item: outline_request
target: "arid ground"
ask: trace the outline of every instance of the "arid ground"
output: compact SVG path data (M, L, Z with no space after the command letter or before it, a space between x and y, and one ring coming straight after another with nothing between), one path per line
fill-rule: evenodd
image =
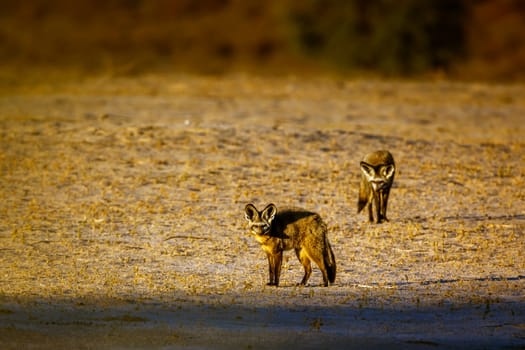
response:
M525 86L448 82L415 82L313 78L262 78L247 76L203 77L173 76L110 77L4 85L0 92L0 345L1 349L102 349L109 348L162 349L370 348L409 349L490 348L521 349L525 347ZM279 207L294 206L316 211L325 219L338 265L336 283L325 289L317 266L307 286L298 287L303 271L293 252L286 252L280 288L269 287L266 257L246 228L243 208L250 201L260 208L271 201ZM389 203L389 223L368 225L366 215L356 213L360 158L378 148L392 151L398 168Z

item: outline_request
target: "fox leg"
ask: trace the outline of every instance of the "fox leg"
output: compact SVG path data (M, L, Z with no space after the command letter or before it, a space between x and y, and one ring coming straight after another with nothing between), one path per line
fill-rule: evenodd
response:
M320 259L319 261L316 261L316 263L319 267L322 273L323 281L323 286L326 287L329 285L329 279L326 265L324 259Z
M378 212L378 223L382 223L383 222L388 221L386 214L389 194L389 190L387 189L382 191L381 191L379 195L380 203L380 209Z
M276 285L275 283L275 279L274 256L271 254L269 253L267 254L269 266L269 282L266 284L270 286Z
M374 222L373 207L373 206L376 202L376 198L377 196L373 193L375 192L370 192L370 193L367 205L368 206L369 222L372 223Z
M275 282L275 286L277 286L279 285L281 269L282 265L282 259L283 253L282 251L275 255L275 276L274 278Z
M381 221L381 193L374 191L373 194L373 199L370 204L370 222L380 223ZM374 221L374 218L372 212L372 201L375 208L376 216Z
M307 253L303 248L302 252L308 265L309 270L308 271L308 278L310 275L312 270L311 267L311 261L315 262L315 263L319 268L322 274L323 280L323 286L327 287L329 284L328 268L327 263L323 254L326 250L327 247L321 247L317 246L317 249L308 249ZM306 265L305 267L305 279L306 277ZM303 264L304 267L304 262L300 259ZM306 285L306 279L304 283Z
M310 259L304 250L305 249L297 248L295 251L297 256L299 260L303 266L305 271L302 281L301 280L300 285L306 285L307 282L312 272L311 262Z
M371 201L368 205L369 222L372 223L374 222L373 210L373 206Z
M278 252L280 253L274 254L269 253L267 254L269 265L269 283L266 285L273 286L278 286L281 269L282 261L282 252Z
M329 242L325 236L325 245L322 250L321 255L319 258L319 261L316 262L320 269L322 273L323 279L323 286L328 287L330 283L334 283L336 274L336 264L334 255Z

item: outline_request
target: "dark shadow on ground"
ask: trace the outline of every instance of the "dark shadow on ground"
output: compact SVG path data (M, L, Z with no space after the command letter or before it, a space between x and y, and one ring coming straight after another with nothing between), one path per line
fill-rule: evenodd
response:
M488 311L485 305L398 306L366 307L350 307L345 305L323 306L282 306L246 305L238 304L236 296L218 301L207 301L209 297L191 301L174 297L172 301L98 300L10 300L1 296L0 317L0 341L2 349L68 349L73 348L100 349L121 348L144 349L279 349L294 347L300 349L523 349L525 345L525 301L493 303Z

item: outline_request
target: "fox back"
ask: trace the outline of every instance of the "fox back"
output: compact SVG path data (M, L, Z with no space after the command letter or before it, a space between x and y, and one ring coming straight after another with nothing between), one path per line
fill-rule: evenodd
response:
M390 189L393 183L396 169L394 159L391 153L385 150L380 150L366 155L360 163L360 167L362 175L360 186L358 202L358 213L368 205L369 211L369 221L374 223L372 204L376 207L376 222L380 223L388 220L386 214L388 200Z
M245 217L248 221L249 230L255 237L267 255L269 263L270 277L269 285L278 286L282 261L282 255L285 250L294 249L305 270L305 274L300 284L305 285L311 273L311 261L315 262L320 268L323 274L324 285L328 286L328 282L334 283L336 268L334 255L327 237L327 227L319 215L313 212L300 209L285 209L278 212L275 204L269 204L263 211L258 211L253 204L248 204L245 209Z

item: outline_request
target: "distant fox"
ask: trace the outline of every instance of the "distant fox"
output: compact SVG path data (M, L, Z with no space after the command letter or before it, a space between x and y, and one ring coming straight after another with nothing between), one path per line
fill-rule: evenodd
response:
M362 211L365 206L368 206L369 221L374 222L372 204L376 209L376 223L381 223L388 220L386 214L390 189L394 180L395 170L395 165L393 157L391 153L385 150L380 150L366 155L360 163L362 175L359 192L358 205L358 213Z
M261 245L262 249L266 252L269 264L269 286L278 286L281 270L283 251L293 249L304 268L304 276L300 284L305 286L312 272L311 261L315 262L319 267L323 276L323 285L327 286L335 281L336 271L336 264L334 255L327 237L327 226L318 214L300 209L286 209L278 212L274 204L267 205L264 210L258 211L252 203L245 206L245 217L249 223L249 231L254 234L256 239Z

